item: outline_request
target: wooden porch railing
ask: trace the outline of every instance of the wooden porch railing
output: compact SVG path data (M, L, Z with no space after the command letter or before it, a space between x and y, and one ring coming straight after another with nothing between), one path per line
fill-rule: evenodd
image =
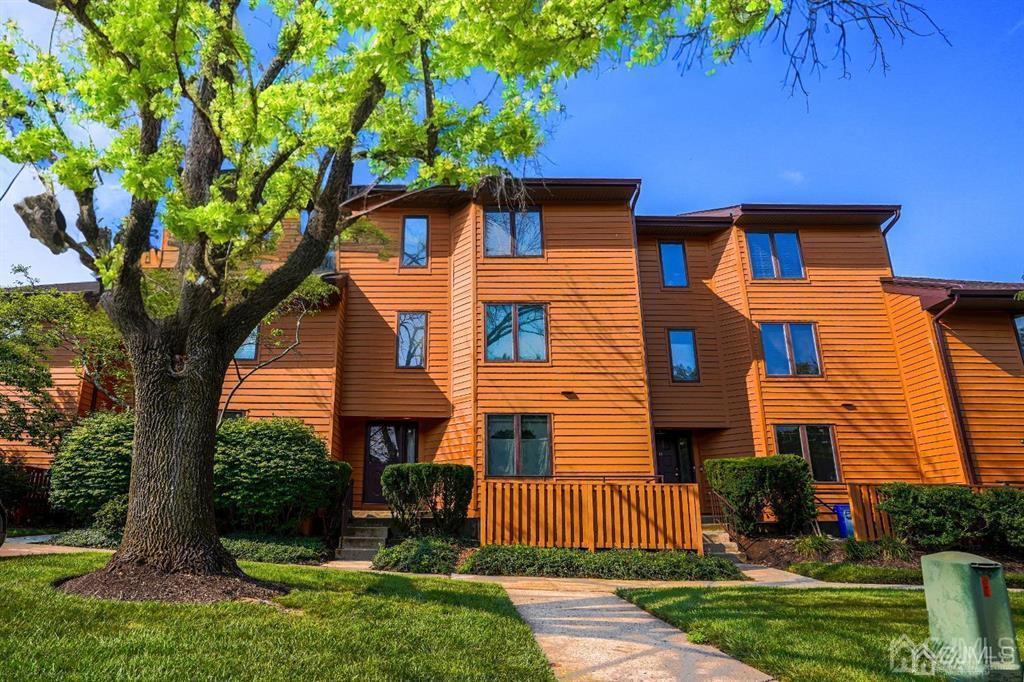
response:
M685 549L703 552L699 492L696 484L662 484L650 482L573 481L526 481L488 480L484 483L481 510L481 544L522 544L546 547L585 548L591 550L612 548Z
M854 523L855 538L859 540L875 540L893 535L891 519L887 513L877 508L880 500L877 484L855 483L849 483L848 488L852 516ZM1002 484L964 486L977 492L987 488L1002 487Z

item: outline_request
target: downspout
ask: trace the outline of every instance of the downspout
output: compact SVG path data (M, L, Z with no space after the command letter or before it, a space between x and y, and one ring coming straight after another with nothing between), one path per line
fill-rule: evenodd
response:
M881 232L883 239L883 243L885 247L890 276L893 272L891 255L887 239L888 234L900 219L901 215L901 207L897 207L892 217L886 226L882 228Z
M933 328L937 341L947 386L949 390L954 411L957 436L964 458L965 472L968 485L975 485L977 481L977 474L964 412L945 334L941 325L941 318L954 309L960 299L960 293L953 293L953 300L938 313L933 316Z

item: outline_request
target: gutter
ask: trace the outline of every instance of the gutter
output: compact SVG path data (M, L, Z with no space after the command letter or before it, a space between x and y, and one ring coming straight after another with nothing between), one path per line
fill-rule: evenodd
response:
M960 301L960 292L954 292L952 301L933 316L933 329L937 341L947 386L949 390L954 410L957 438L961 447L966 478L969 485L977 485L977 480L976 466L970 444L969 433L952 362L944 331L941 325L941 318L954 309Z

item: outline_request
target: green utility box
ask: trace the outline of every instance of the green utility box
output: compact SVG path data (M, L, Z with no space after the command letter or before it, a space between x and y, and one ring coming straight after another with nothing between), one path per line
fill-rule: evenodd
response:
M1012 680L1020 682L1024 676L1017 646L1007 591L1001 564L973 554L951 551L923 556L921 560L931 636L936 647L936 659L944 673L957 680Z

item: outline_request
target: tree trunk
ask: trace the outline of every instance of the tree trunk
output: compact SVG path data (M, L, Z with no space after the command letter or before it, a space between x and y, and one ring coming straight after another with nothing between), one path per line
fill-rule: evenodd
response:
M133 567L146 567L163 572L199 575L242 575L234 559L222 546L216 532L213 496L213 464L218 406L227 365L220 344L208 336L201 341L188 343L188 354L179 357L166 347L164 339L170 335L157 333L149 336L139 348L129 347L135 383L135 425L128 515L122 543L106 570L129 570Z

